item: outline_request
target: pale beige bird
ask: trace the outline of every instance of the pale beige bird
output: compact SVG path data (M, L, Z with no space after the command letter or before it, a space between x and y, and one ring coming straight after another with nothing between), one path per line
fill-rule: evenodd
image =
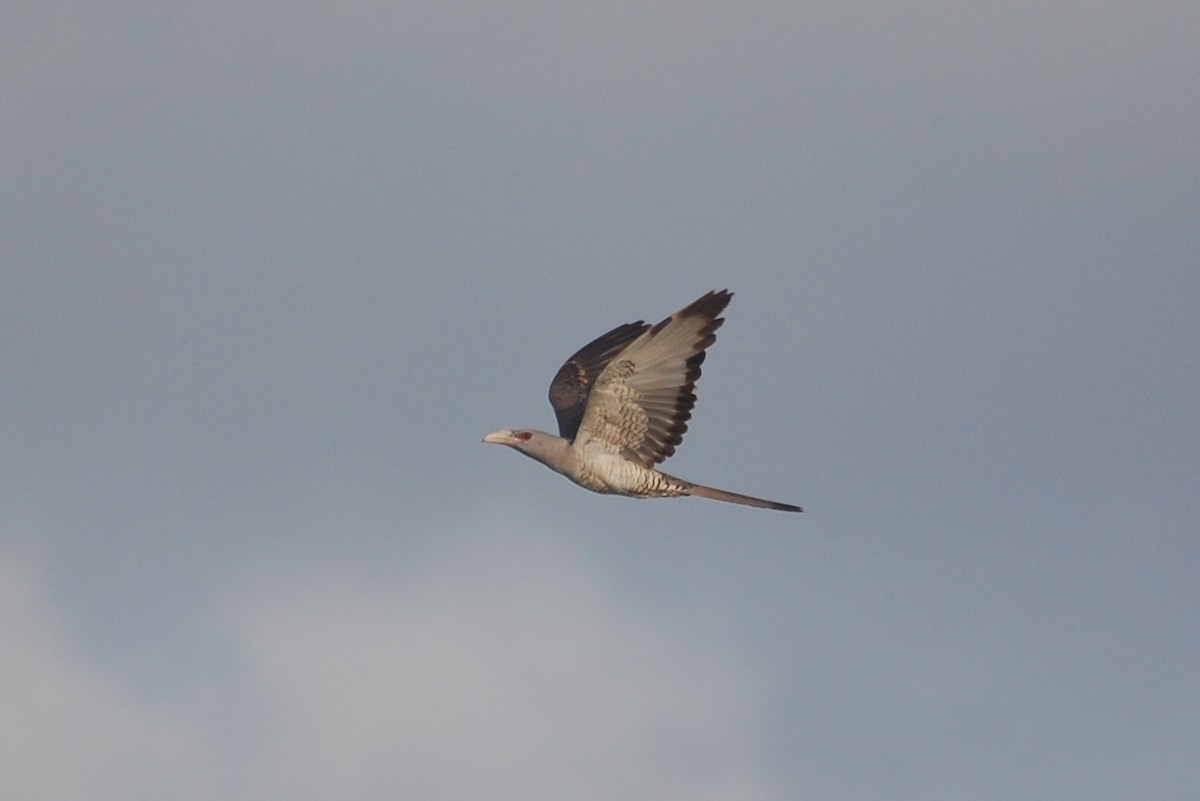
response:
M733 294L724 290L709 293L652 327L643 321L621 325L587 344L564 363L549 386L549 397L557 418L560 436L533 429L505 429L486 435L483 442L506 445L542 463L581 486L594 492L642 498L696 496L774 510L802 512L799 506L744 495L690 482L656 470L654 466L672 455L681 442L696 401L695 388L708 347L715 342L715 331L725 322L720 316Z

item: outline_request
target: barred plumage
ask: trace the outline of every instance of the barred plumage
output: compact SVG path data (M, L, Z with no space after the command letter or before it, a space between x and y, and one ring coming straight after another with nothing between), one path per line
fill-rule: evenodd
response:
M548 395L558 420L560 436L532 429L502 430L485 436L484 442L507 445L550 467L588 490L632 497L671 497L692 495L775 510L801 512L800 507L725 491L679 479L653 468L674 453L687 430L696 399L694 390L708 349L715 341L715 333L725 321L719 316L731 300L732 292L712 291L652 327L642 321L621 325L584 346L566 361L552 380Z

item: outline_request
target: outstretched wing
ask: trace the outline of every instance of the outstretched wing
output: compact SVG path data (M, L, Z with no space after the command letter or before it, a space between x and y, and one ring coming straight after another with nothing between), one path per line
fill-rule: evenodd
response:
M597 378L613 358L648 329L649 325L642 320L617 327L587 344L568 359L557 372L550 385L548 395L557 419L560 436L568 440L573 440L583 418L590 391Z
M723 290L708 293L663 321L641 332L635 340L611 356L588 392L583 416L578 426L577 436L600 441L606 448L650 467L672 455L682 440L696 400L694 389L708 347L715 342L715 331L725 322L719 315L730 301L733 293Z

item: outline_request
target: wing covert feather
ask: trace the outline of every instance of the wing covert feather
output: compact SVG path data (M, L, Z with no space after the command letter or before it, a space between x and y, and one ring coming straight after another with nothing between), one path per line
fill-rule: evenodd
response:
M650 327L643 320L619 326L593 340L567 359L556 374L549 387L548 396L556 415L560 436L568 440L573 440L584 416L589 394L595 381L612 359Z
M719 315L731 300L732 293L724 290L709 293L652 327L648 327L621 350L609 357L607 364L590 386L582 419L577 425L577 434L600 442L604 447L650 467L673 455L686 432L696 398L694 390L706 355L705 350L715 342L715 331L725 322Z

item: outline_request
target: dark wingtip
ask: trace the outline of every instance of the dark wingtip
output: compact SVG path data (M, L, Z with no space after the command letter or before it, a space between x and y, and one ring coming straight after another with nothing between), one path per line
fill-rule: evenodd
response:
M680 317L699 316L714 318L722 312L729 303L733 295L728 289L722 289L708 292L686 307L678 313Z

